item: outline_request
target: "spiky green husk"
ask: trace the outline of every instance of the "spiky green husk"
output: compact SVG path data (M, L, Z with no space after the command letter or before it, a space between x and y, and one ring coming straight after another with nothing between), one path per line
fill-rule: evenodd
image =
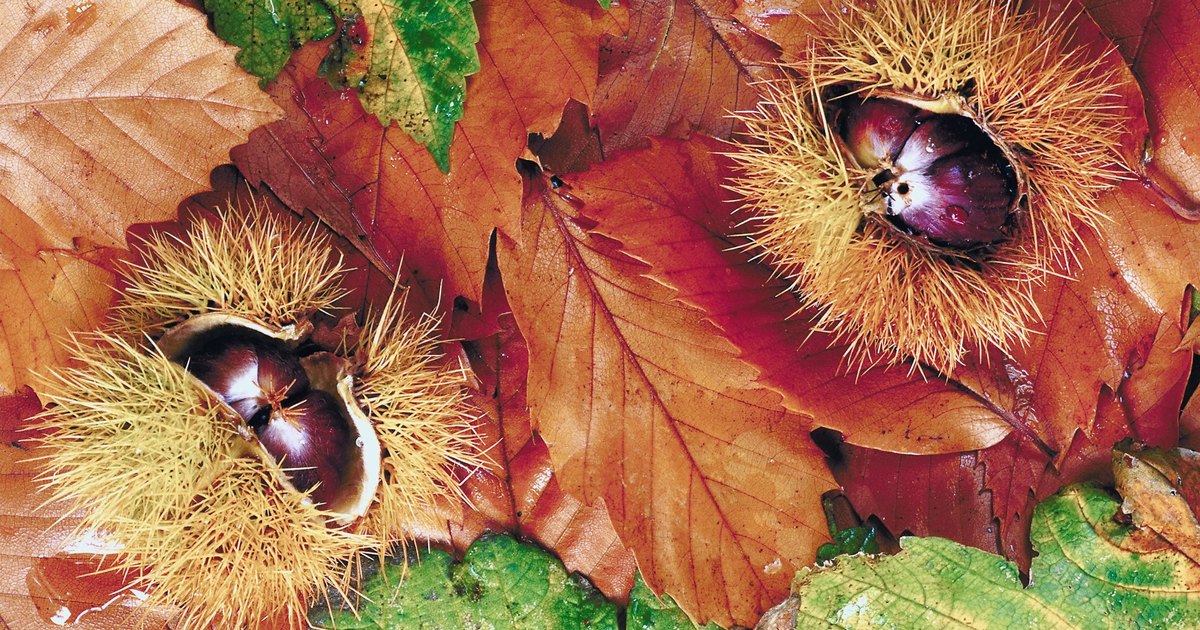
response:
M72 340L70 351L77 365L50 373L39 385L38 393L50 409L39 417L33 427L45 433L40 444L46 448L42 478L57 500L72 498L89 507L83 526L103 530L104 524L119 518L155 523L173 519L188 508L190 501L227 455L235 437L234 427L219 404L195 385L190 374L157 352L148 354L125 339L103 332Z
M740 115L748 129L747 138L731 155L744 170L732 187L745 197L752 240L809 305L818 309L817 324L848 344L847 359L854 363L911 360L950 373L968 351L994 345L1003 349L1025 341L1040 317L1033 291L1048 275L1069 273L1085 230L1095 229L1103 219L1094 195L1123 177L1117 148L1124 120L1113 90L1117 82L1101 60L1069 47L1067 25L1014 14L1006 3L929 3L918 0L879 0L873 9L855 8L831 18L808 59L789 64L795 78L766 83L758 110ZM1028 185L1028 196L1017 215L1013 236L987 252L956 255L901 236L880 221L869 219L860 191L871 189L870 173L844 158L820 102L828 87L846 85L861 96L898 94L927 101L947 102L973 118L1005 148Z
M356 383L355 396L373 422L384 453L382 474L377 504L367 518L366 528L379 536L385 545L406 541L406 528L424 521L423 516L434 509L438 500L451 496L462 498L460 486L453 473L454 468L475 469L485 464L478 452L478 436L465 401L463 372L443 365L439 356L436 332L440 325L439 318L424 315L414 320L405 315L404 293L398 300L394 294L377 314L369 317L356 355L362 362L362 372Z
M232 627L256 627L282 619L302 621L309 596L323 585L346 588L346 559L377 546L374 539L325 526L331 516L302 501L303 495L280 488L263 462L246 458L229 411L216 401L182 368L153 349L148 354L125 339L103 332L71 344L76 367L50 373L39 390L50 407L34 427L42 432L40 457L46 465L41 479L56 499L69 499L84 508L80 531L102 531L122 552L105 570L130 570L151 595L145 606L172 605L182 608L181 628L209 628L218 616Z
M439 361L436 317L406 318L402 300L392 299L367 325L357 347L344 348L362 368L356 389L384 447L384 479L369 515L345 529L333 526L337 515L315 508L303 495L278 483L283 476L273 463L258 459L238 431L239 417L182 367L167 359L154 342L163 332L195 315L213 312L232 314L271 329L306 323L310 314L330 308L341 295L342 263L322 237L255 209L247 214L230 207L219 224L196 222L182 239L158 234L146 239L144 262L129 269L124 296L106 330L76 340L69 348L76 366L49 374L37 388L49 410L41 416L43 481L56 499L70 499L84 511L81 529L101 531L123 551L108 566L129 571L152 595L147 607L166 603L181 608L181 627L302 625L309 598L330 588L344 591L363 554L381 553L412 536L404 527L422 521L420 513L448 497L462 499L452 467L479 465L471 414L465 412L462 372L445 368Z
M122 333L153 336L197 313L218 312L238 316L278 329L318 311L327 311L345 292L338 283L345 271L341 259L328 244L328 238L317 231L317 225L304 229L255 207L251 212L227 212L217 225L198 219L183 238L157 232L144 241L144 261L130 267L124 275L127 282L114 324Z

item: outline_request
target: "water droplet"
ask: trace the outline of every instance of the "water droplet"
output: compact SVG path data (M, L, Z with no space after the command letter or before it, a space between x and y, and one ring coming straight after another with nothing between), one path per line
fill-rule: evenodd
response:
M968 217L966 210L962 207L958 205L951 205L946 208L946 216L948 220L957 225L965 225Z
M360 436L356 439L355 443L356 447L361 449L365 444L364 438Z

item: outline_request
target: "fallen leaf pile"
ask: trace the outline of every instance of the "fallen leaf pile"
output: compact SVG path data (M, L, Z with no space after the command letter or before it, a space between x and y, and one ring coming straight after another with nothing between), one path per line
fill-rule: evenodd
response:
M1099 201L1109 220L1087 240L1069 277L1050 277L1035 295L1042 318L1026 346L973 352L951 375L912 365L853 370L839 340L813 327L813 315L744 236L728 142L741 130L729 113L756 105L761 81L780 76L779 60L802 58L818 22L837 5L818 1L526 0L22 0L0 20L0 59L13 71L0 80L0 421L0 528L7 532L0 616L4 625L120 625L139 600L92 555L98 545L74 539L67 506L40 502L23 425L41 406L29 384L65 359L60 339L102 322L142 237L251 198L329 230L355 270L345 312L358 315L382 303L398 278L418 307L441 310L448 357L469 366L482 445L492 465L461 474L468 502L429 516L417 534L432 547L391 599L399 568L364 583L363 623L591 624L595 627L750 626L792 592L791 612L853 627L934 611L970 624L1018 612L1029 624L1088 626L1087 596L1112 603L1111 622L1198 623L1197 462L1187 451L1159 451L1200 442L1200 398L1191 394L1197 330L1191 308L1200 275L1200 15L1184 0L1026 2L1024 11L1073 21L1073 42L1103 57L1126 81L1119 91L1131 122L1120 148L1133 170ZM807 570L830 537L821 500L835 495L878 532L893 558L840 558L833 569ZM1112 522L1113 498L1080 482L1118 484L1131 525ZM514 574L538 577L539 593L505 589ZM354 628L354 614L326 609L321 623ZM146 621L161 628L172 613L156 609Z

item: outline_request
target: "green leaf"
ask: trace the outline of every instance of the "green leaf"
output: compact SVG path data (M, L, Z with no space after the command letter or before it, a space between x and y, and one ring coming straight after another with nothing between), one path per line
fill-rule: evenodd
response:
M677 605L669 595L664 595L660 600L645 583L639 573L636 577L634 586L630 593L630 602L626 612L626 630L695 630L697 627ZM712 622L702 627L706 630L720 630L720 627Z
M360 76L347 78L358 83L363 108L377 116L384 127L394 122L415 140L426 146L441 170L446 173L449 168L449 149L454 132L454 123L462 117L467 77L481 69L476 45L479 32L468 0L359 0L357 4L371 37L365 71Z
M241 48L236 58L242 68L266 81L274 79L285 65L294 49L309 41L322 39L332 34L336 27L331 11L319 0L205 0L204 7L213 17L215 33L225 41Z
M510 628L515 630L566 629L582 628L617 630L617 608L584 580L568 574L560 561L536 546L520 543L508 536L483 536L473 543L460 563L444 552L433 551L423 555L418 563L410 566L407 577L397 586L398 570L376 574L362 585L361 590L368 600L361 606L357 619L352 612L319 607L310 612L310 623L319 628Z
M861 553L872 554L879 554L879 548L874 527L865 526L863 527L854 527L842 530L837 530L832 533L833 542L821 545L817 551L817 564L824 563L842 555L853 555Z
M1003 558L944 539L907 537L901 540L902 552L894 556L875 558L861 556L841 558L833 568L801 571L793 587L794 596L786 605L796 606L796 627L876 628L1168 628L1200 627L1200 567L1144 530L1133 530L1112 520L1119 503L1105 491L1091 486L1072 486L1037 506L1031 528L1031 540L1039 555L1032 562L1029 588L1022 588L1016 567Z

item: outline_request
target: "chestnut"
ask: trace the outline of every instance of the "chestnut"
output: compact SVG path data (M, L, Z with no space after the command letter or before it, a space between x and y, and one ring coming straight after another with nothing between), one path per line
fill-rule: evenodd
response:
M1015 171L1010 161L979 125L966 116L934 113L892 99L870 98L843 105L840 115L839 133L848 151L860 167L876 172L870 181L878 187L887 217L901 229L941 246L964 249L995 243L1006 237L1006 227L1019 196Z
M274 409L265 422L251 425L264 447L284 469L293 486L301 492L311 492L312 501L319 506L333 504L338 497L343 471L348 469L351 452L350 428L348 421L339 410L339 401L331 394L321 391L309 391L290 404Z
M282 341L236 326L222 326L196 336L183 356L176 359L240 415L247 423L264 422L273 411L309 389L308 379L293 351Z

